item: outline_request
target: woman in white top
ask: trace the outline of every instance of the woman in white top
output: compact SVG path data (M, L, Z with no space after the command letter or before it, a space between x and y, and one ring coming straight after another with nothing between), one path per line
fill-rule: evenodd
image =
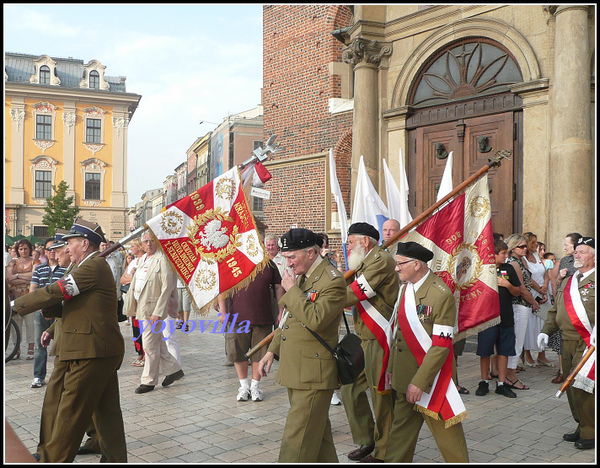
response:
M120 279L121 289L123 293L123 299L125 302L125 296L128 292L133 276L140 261L140 259L145 253L141 240L138 238L131 241L131 252L134 256L133 260L131 260ZM134 347L139 357L131 364L136 367L144 367L144 352L142 344L141 334L139 330L139 322L135 317L131 317L133 337L138 339L134 341Z
M527 253L523 258L526 267L531 273L531 292L533 296L540 305L549 303L548 291L548 287L550 279L549 274L544 265L543 261L537 252L538 248L537 236L531 232L525 232L523 235L527 242ZM529 318L524 344L524 363L530 367L539 367L539 365L553 367L556 366L546 358L545 351L539 351L537 344L537 337L543 327L548 309L544 306L541 306L537 313L533 313ZM531 354L531 350L538 352L537 361L537 365Z

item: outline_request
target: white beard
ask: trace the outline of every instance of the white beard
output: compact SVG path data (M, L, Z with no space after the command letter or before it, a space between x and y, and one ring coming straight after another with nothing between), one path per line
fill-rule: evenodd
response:
M367 254L366 249L362 246L356 246L351 252L348 257L348 267L352 270L356 270L361 264L364 260Z
M578 259L577 258L574 262L574 266L575 268L579 268L583 267L583 263Z

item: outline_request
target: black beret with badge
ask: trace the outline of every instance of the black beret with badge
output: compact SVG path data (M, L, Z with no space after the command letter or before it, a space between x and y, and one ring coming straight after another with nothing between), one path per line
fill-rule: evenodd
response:
M320 248L323 244L323 239L317 234L310 230L303 228L294 228L283 234L279 241L279 246L282 252L298 250L317 245Z
M370 224L365 222L358 222L351 225L348 230L348 235L365 235L373 238L377 241L379 241L380 235L378 230Z
M581 237L578 241L576 246L575 247L575 248L580 245L587 245L595 249L595 239L591 237Z
M425 262L429 262L434 256L433 252L419 244L415 242L410 241L408 242L399 242L398 245L396 254L402 256L409 258L413 258Z

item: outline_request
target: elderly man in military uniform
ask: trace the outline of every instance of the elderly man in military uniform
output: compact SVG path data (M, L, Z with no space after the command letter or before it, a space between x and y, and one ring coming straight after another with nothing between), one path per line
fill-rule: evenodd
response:
M596 334L595 325L595 240L590 237L581 237L576 245L574 254L575 262L574 266L578 269L574 274L563 281L557 293L555 305L549 312L545 323L538 337L538 347L543 350L548 344L548 337L558 330L562 330L563 341L561 358L563 371L568 375L578 364L589 347L595 345ZM583 450L595 448L595 383L593 366L595 359L595 352L576 376L574 382L566 391L572 415L578 426L573 433L564 434L563 440L574 443L574 447Z
M424 420L428 426L445 461L451 463L469 463L468 453L461 421L466 415L460 396L452 380L455 368L452 350L453 332L457 314L454 297L445 283L428 268L427 263L434 257L432 252L416 242L398 242L396 259L396 270L403 283L394 310L396 329L391 357L386 378L394 390L394 416L387 447L385 462L412 463L419 433Z
M399 289L399 283L395 268L395 259L378 244L380 235L376 228L365 222L351 224L348 230L349 269L356 272L348 281L346 307L355 306L353 312L354 327L357 335L361 337L365 358L365 368L355 383L342 386L342 398L354 441L359 447L348 454L349 460L359 460L364 463L384 462L387 440L392 421L392 407L393 401L391 388L386 388L384 374L389 356L388 334L391 339L390 320ZM373 403L374 423L366 392L370 388Z
M279 456L279 462L295 463L326 462L338 462L328 413L333 392L339 385L339 381L336 362L332 355L308 329L316 333L333 349L338 343L338 329L346 295L346 287L342 274L318 253L323 240L315 233L306 229L292 229L283 235L280 241L281 252L288 262L281 284L286 292L278 302L286 310L266 354L260 362L259 367L263 376L267 375L276 357L280 360L275 382L287 388L290 403Z
M100 226L78 218L69 232L63 236L72 263L64 277L52 284L36 290L15 300L12 306L17 313L24 315L42 309L56 311L56 315L62 317L61 333L58 337L60 351L58 358L65 368L62 377L62 385L48 386L47 391L60 392L60 395L46 395L45 401L58 401L50 438L45 441L39 452L40 462L72 462L77 454L83 435L91 420L97 429L101 448L108 462L127 462L127 454L123 422L120 403L117 371L121 364L124 353L124 343L116 316L117 302L116 289L110 268L104 258L98 256L99 245L105 238Z

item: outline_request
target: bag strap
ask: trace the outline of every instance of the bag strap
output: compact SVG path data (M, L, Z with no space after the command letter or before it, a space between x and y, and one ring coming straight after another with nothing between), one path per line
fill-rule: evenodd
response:
M337 357L336 354L332 348L315 332L308 327L304 325L304 326L322 345L333 355L331 356Z

